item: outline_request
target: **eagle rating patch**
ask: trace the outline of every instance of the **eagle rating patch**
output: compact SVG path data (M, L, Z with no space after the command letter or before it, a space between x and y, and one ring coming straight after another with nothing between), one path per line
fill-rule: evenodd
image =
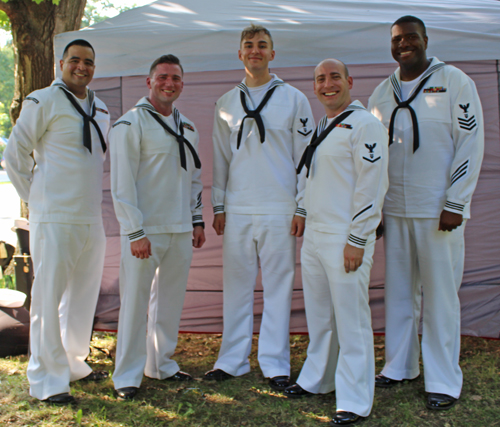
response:
M433 87L425 88L423 91L423 93L443 93L447 91L447 90L448 89L441 86L439 87Z
M109 112L101 108L96 107L96 111L103 112L101 113L108 114L109 116Z
M194 127L190 124L186 122L183 122L182 124L184 128L185 128L193 132L195 131Z
M298 133L304 136L308 136L312 131L311 128L309 131L307 128L308 117L305 118L300 118L300 122L302 123L302 130L297 130Z
M470 115L468 111L470 107L470 103L466 104L459 104L459 106L463 111L464 117L459 117L457 118L459 125L460 128L469 131L473 130L477 125L476 120L474 115L470 117L469 118Z
M382 158L379 155L376 159L375 157L374 150L377 144L375 143L372 144L365 144L365 146L368 150L369 151L368 156L369 157L363 156L363 159L371 163L374 163Z

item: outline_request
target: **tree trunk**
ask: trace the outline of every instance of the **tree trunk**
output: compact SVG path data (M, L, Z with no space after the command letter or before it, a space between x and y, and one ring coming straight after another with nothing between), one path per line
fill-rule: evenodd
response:
M0 10L4 10L10 19L12 31L15 60L15 85L14 96L10 110L11 120L14 125L20 113L22 101L27 95L33 91L50 85L54 78L54 57L53 40L55 35L61 32L71 31L79 29L85 6L87 0L60 0L58 6L49 0L45 0L38 4L31 0L10 0L6 3L0 2Z
M55 72L54 65L54 36L59 33L79 29L86 3L86 0L60 0L57 5L50 0L45 0L38 4L31 0L10 0L6 2L0 1L0 9L6 13L10 20L13 39L13 46L15 58L15 83L14 96L10 109L10 115L13 126L19 116L23 99L32 91L49 86L53 80ZM21 216L28 217L28 212L26 203L21 203Z

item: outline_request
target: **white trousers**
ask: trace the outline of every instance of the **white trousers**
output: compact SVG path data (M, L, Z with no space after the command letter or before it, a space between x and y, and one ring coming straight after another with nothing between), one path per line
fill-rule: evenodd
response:
M226 213L226 220L223 244L223 315L224 323L222 344L215 367L235 376L242 375L250 371L249 356L251 349L254 323L253 318L254 291L260 262L262 277L264 304L259 338L258 361L265 377L284 376L290 374L289 328L292 295L295 271L295 252L296 248L295 237L290 235L291 223L293 215L247 215Z
M460 340L460 305L458 294L462 279L464 264L464 233L465 223L451 232L438 231L439 219L413 219L384 215L385 231L386 280L385 287L386 331L386 364L382 372L384 376L397 380L414 378L419 375L419 356L420 352L418 334L421 310L421 301L423 292L423 314L422 353L424 365L425 388L427 392L446 394L456 398L460 396L462 384L462 374L459 364Z
M139 387L144 374L150 378L164 379L174 375L179 369L178 364L169 358L174 354L177 343L178 333L187 284L188 276L193 253L191 232L179 233L153 234L147 236L151 243L152 255L147 259L139 259L131 255L130 242L127 236L121 236L120 295L120 307L115 369L113 376L115 389L126 387Z
M313 393L326 393L336 390L337 411L346 411L355 413L361 416L369 416L372 407L374 395L375 368L372 325L368 291L371 267L373 262L374 240L369 241L366 245L362 264L356 272L345 273L343 252L349 236L317 232L306 227L301 254L301 261L305 308L310 341L307 351L307 358L296 382L304 389Z
M93 371L84 361L88 355L94 316L101 283L104 260L106 240L102 224L84 225L52 223L32 223L30 225L30 244L35 278L32 289L30 342L31 354L27 371L31 396L42 400L54 395L70 391L69 382L83 378Z

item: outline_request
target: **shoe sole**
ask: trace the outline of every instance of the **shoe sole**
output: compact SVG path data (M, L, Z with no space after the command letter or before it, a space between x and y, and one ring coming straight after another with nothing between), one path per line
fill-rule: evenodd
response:
M398 385L403 384L406 382L411 382L416 380L420 377L417 376L416 378L412 379L404 379L399 381L397 380L392 380L395 381L395 382L391 384L383 384L377 383L375 380L375 387L380 388L392 388Z
M428 404L430 403L426 403L426 408L431 410L435 410L442 411L448 410L452 408L457 404L458 400L455 400L453 403L448 406L444 407L435 407L431 405Z
M353 425L358 424L366 420L367 417L360 417L359 419L353 422L345 424L338 424L334 423L331 421L329 422L329 426L334 427L335 427L343 425Z

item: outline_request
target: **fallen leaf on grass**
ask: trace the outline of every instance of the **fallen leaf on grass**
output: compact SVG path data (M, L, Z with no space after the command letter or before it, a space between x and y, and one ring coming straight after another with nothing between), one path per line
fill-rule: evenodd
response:
M470 399L474 401L478 401L482 400L482 396L476 395L472 395Z

